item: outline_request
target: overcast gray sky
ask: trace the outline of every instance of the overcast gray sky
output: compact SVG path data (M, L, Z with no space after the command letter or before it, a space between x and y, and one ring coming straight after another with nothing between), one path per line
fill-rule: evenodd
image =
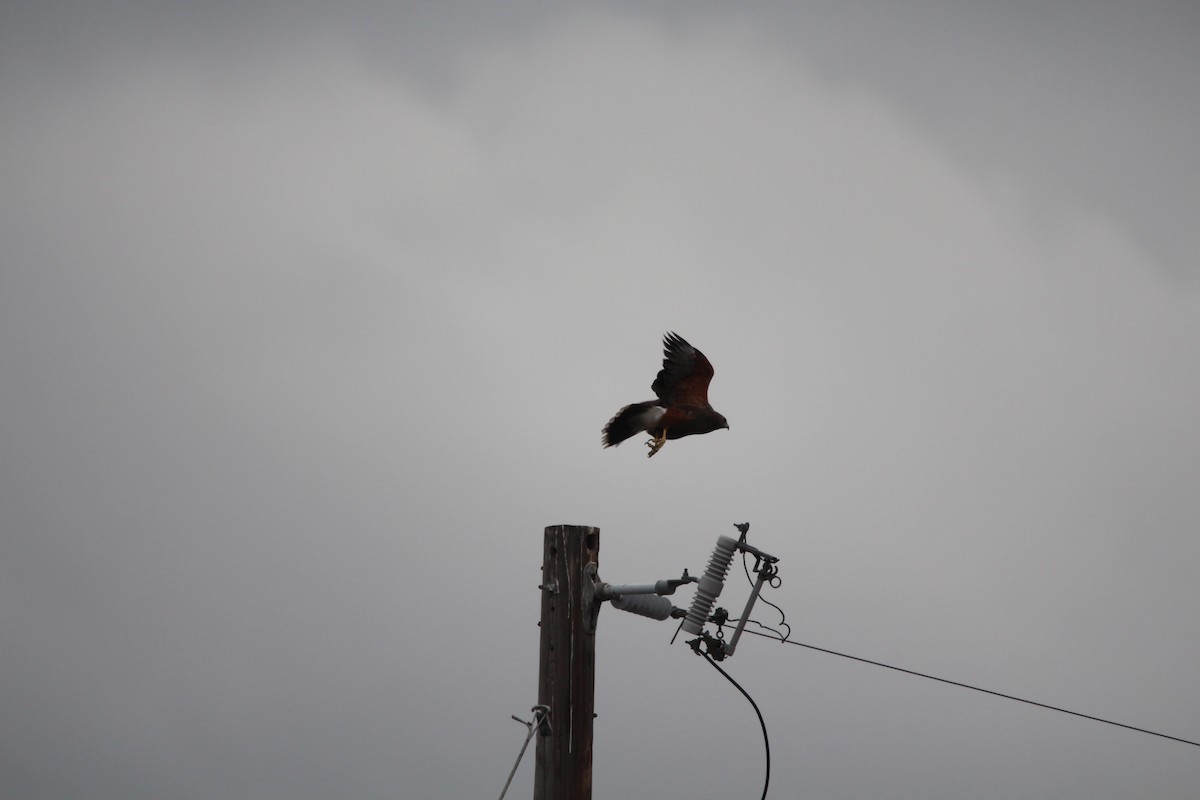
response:
M1200 14L1191 2L748 4L414 4L352 0L341 3L8 3L0 13L0 796L26 799L468 798L497 796L525 734L513 720L535 703L542 528L561 522L601 527L601 577L620 584L702 571L716 537L749 519L752 542L781 558L782 586L766 595L785 609L797 640L1200 741L1200 587L1200 224ZM771 736L773 798L1192 798L1200 786L1200 749L764 640L750 639L726 665L761 705ZM597 797L758 797L763 771L758 725L746 701L657 622L605 609L598 638L594 789ZM665 330L679 331L715 363L711 399L732 429L670 443L651 461L638 441L602 451L599 428L623 404L649 398ZM532 793L531 754L509 796ZM738 608L747 588L733 582L722 601Z

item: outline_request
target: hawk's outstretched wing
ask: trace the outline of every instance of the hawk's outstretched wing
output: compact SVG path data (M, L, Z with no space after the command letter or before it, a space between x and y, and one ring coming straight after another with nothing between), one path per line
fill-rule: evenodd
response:
M660 400L667 406L677 405L699 407L708 407L707 390L715 371L705 355L673 332L668 332L664 338L664 355L663 366L652 385L652 389Z

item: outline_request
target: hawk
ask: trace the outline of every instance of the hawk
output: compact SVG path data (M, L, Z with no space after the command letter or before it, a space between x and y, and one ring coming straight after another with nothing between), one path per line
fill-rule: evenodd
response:
M696 434L703 434L722 428L729 429L727 419L712 408L707 399L707 390L714 373L712 365L703 354L674 332L668 332L664 337L664 363L651 387L658 399L626 405L603 428L602 442L604 447L614 446L640 432L647 432L652 437L646 443L649 448L648 458L654 456L668 440Z

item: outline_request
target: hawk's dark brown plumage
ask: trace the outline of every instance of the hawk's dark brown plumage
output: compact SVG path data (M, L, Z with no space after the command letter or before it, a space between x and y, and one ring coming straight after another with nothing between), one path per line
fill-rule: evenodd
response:
M614 446L640 432L648 432L652 438L646 443L650 449L648 456L653 456L669 440L729 427L726 419L708 404L707 390L714 373L712 365L702 353L677 334L669 331L664 338L664 363L651 387L658 399L629 405L621 409L605 426L602 437L603 447Z

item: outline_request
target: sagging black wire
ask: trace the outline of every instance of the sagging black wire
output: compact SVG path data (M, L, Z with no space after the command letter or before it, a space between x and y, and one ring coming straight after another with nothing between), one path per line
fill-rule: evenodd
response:
M706 661L725 677L750 703L758 718L762 731L764 742L766 765L764 782L762 794L762 800L767 797L770 777L770 751L768 734L764 719L758 706L750 694L706 653L700 653Z

